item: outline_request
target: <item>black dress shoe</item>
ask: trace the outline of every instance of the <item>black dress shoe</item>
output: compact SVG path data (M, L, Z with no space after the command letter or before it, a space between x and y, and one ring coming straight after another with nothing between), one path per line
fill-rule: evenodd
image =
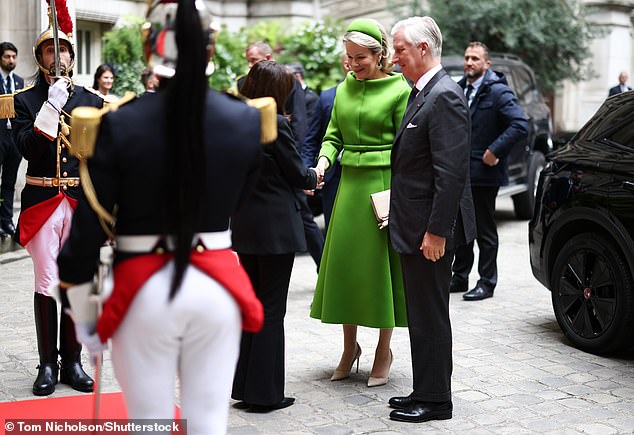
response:
M399 409L395 410L390 413L390 418L397 421L417 423L433 420L446 420L452 418L452 414L453 406L451 401L445 402L416 402L404 409Z
M449 289L450 293L465 292L468 290L468 283L460 280L454 279L453 278L450 282Z
M2 222L2 224L0 224L0 229L7 234L11 236L13 236L15 233L15 227L12 222Z
M239 402L234 403L231 405L234 409L243 410L249 409L252 405L246 402L242 401L237 401Z
M410 396L405 396L403 397L393 397L389 399L389 406L395 409L404 409L412 405L416 401Z
M290 406L294 404L296 398L288 397L284 397L281 401L275 404L271 405L262 405L252 404L247 411L253 413L267 413L276 410L282 409Z
M7 238L10 235L0 227L0 238L3 239Z
M493 296L493 291L484 288L479 286L477 286L471 290L463 295L463 299L469 301L475 301L484 299L489 298Z
M62 367L60 371L60 382L68 385L75 390L88 393L93 392L94 381L84 371L80 363L78 362L71 362L65 365L62 361Z

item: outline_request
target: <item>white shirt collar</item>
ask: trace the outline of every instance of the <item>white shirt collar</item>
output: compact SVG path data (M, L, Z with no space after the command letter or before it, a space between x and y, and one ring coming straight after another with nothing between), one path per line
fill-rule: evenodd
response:
M419 79L415 85L419 93L425 87L434 76L436 73L442 69L442 65L438 63L438 65L434 67L429 70L424 74Z

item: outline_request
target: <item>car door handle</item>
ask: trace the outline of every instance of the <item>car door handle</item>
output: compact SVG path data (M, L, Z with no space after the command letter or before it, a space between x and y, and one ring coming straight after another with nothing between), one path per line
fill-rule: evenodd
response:
M632 191L634 192L634 182L626 181L625 180L622 184L622 187L627 190Z

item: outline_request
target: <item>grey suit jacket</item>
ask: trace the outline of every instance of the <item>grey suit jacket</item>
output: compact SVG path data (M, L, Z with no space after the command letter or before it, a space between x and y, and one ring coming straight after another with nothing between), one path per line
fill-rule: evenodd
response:
M402 254L418 254L425 231L447 238L446 249L453 249L455 244L454 233L458 209L462 214L463 228L458 229L457 243L470 242L475 236L475 220L469 180L470 132L470 114L462 89L452 80L444 70L440 70L431 80L408 107L394 141L391 156L392 175L389 225L391 241L396 251Z

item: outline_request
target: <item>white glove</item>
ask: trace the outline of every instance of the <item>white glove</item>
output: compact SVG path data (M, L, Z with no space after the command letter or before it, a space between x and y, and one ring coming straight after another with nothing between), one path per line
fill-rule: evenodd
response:
M64 78L59 78L54 84L49 87L48 94L48 103L54 107L59 114L66 103L69 97L68 86L68 80Z
M89 352L91 361L95 361L95 359L101 355L103 351L107 350L107 344L103 343L98 335L90 325L85 323L75 323L76 338L85 348Z

